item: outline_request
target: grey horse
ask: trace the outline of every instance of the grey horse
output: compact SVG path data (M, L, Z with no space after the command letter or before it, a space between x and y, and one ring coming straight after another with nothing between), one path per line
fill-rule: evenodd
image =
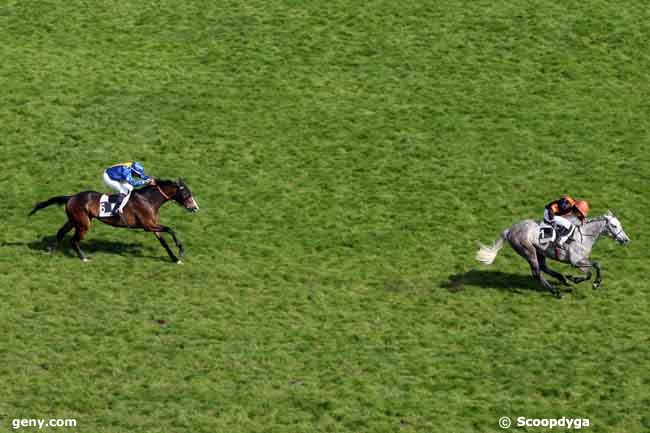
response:
M599 287L602 281L601 268L598 262L593 262L589 260L593 246L601 235L607 235L623 245L627 244L630 240L624 231L619 220L610 210L602 216L587 220L576 228L571 240L561 249L555 248L552 244L545 247L539 241L540 224L532 220L524 220L503 231L500 237L490 246L481 244L476 256L477 261L487 265L492 264L506 240L517 253L527 260L531 268L533 277L558 298L562 297L560 290L548 282L543 276L541 272L545 272L557 279L563 284L568 285L570 281L574 283L579 283L591 279L593 268L596 272L596 277L593 283L593 288ZM578 276L564 275L549 268L546 263L547 258L570 264L584 272L585 276Z

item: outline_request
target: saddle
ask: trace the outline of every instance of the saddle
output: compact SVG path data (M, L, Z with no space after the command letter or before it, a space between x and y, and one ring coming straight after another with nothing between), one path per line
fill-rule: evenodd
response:
M545 249L549 246L555 244L555 242L558 238L558 234L554 226L543 221L539 225L539 243L542 248ZM564 244L572 243L574 235L576 230L574 225L568 238ZM566 235L567 233L562 234Z

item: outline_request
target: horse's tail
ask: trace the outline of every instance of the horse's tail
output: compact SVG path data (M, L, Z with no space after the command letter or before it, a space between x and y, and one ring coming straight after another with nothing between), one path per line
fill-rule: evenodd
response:
M503 246L509 232L509 229L507 229L502 232L500 237L490 246L478 243L480 247L476 254L476 260L484 264L489 265L493 263L500 250Z
M36 213L36 212L53 204L62 205L67 203L71 196L57 196L51 198L47 200L36 204L28 216L31 216Z

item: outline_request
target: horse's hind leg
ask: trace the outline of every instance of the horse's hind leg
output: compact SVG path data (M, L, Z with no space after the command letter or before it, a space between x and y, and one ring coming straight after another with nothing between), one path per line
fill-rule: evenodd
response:
M83 216L75 221L75 232L71 240L71 245L74 250L82 261L88 261L89 259L80 248L80 241L82 241L87 233L90 227L90 220L87 215L84 214Z
M546 257L538 253L537 256L539 265L541 270L555 278L563 284L565 285L569 285L569 280L562 274L558 272L553 270L547 265L546 261Z
M557 298L562 298L562 295L559 289L550 284L543 276L541 272L540 264L538 260L536 251L525 251L524 254L529 263L533 277L536 279Z
M48 248L49 252L54 252L60 245L62 241L65 236L74 226L74 225L69 219L58 231L56 235L56 242Z
M546 280L541 273L541 269L539 256L536 249L531 245L518 242L510 242L514 250L521 256L528 261L531 269L532 276L537 280L557 298L561 298L562 296L560 291ZM541 263L544 263L543 258L545 257L541 256Z
M88 261L89 259L81 249L80 246L80 242L85 236L87 230L81 230L77 228L71 240L71 245L74 250L82 261Z

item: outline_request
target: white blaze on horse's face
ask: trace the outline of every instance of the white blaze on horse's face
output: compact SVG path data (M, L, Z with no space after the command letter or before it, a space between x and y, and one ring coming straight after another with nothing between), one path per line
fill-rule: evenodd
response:
M606 215L608 233L610 236L621 244L627 244L630 240L626 233L624 231L620 222L617 217L610 212L609 211Z
M198 203L196 201L193 196L191 197L190 198L190 208L192 212L197 212L199 209Z

